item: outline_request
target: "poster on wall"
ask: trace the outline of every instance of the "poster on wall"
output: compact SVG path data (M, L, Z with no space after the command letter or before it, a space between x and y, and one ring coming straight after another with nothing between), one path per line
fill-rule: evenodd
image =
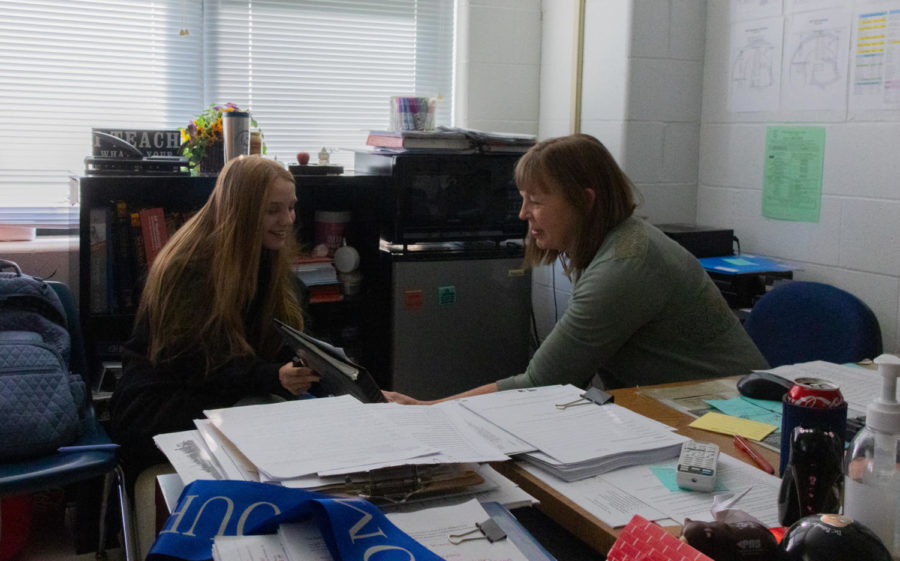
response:
M782 0L732 0L731 5L731 21L740 21L777 16L782 15Z
M847 105L847 85L850 32L850 12L846 10L818 10L795 14L789 18L786 27L782 77L782 94L783 108L789 110L829 110L845 112Z
M858 116L863 113L873 111L900 110L900 0L869 4L855 14L853 25L854 29L854 40L852 44L850 95L850 117Z
M772 126L767 128L763 182L762 213L765 218L807 222L818 222L820 216L825 140L825 127L790 127Z
M770 18L736 23L732 27L730 51L729 82L729 111L734 112L747 112L774 111L778 109L780 91L783 21L781 17Z

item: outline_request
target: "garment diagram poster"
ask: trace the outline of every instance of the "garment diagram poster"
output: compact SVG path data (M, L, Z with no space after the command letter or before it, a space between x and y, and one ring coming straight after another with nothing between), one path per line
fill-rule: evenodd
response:
M763 184L762 213L764 217L774 219L809 222L819 222L820 213L825 141L825 127L784 127L767 127Z
M783 18L778 17L739 22L732 25L730 52L729 89L729 110L733 112L777 111L779 105L782 47Z
M852 47L850 94L850 117L872 110L900 110L900 0L868 5L863 10L856 13L854 23L854 39Z
M831 110L844 112L847 105L847 85L850 32L850 12L846 10L816 10L818 11L797 13L790 17L786 25L782 78L783 92L782 96L783 108L789 110Z

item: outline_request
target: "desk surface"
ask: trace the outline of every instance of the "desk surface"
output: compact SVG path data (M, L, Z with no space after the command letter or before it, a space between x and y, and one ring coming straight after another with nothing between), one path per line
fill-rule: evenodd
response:
M516 483L541 502L538 508L591 547L605 554L615 541L620 531L607 525L525 470L517 462L505 462L501 464L494 464L495 469ZM730 436L687 427L695 419L689 415L676 410L645 394L643 387L611 390L617 404L676 428L678 433L696 440L718 443L722 453L728 454L755 466L750 458L734 448ZM779 453L760 447L756 447L772 465L777 466L779 462ZM651 387L657 388L689 385L697 382L680 382ZM675 535L680 534L680 527L666 528Z

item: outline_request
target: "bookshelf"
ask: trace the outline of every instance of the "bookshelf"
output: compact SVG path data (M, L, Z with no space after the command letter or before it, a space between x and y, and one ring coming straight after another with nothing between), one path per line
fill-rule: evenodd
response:
M167 219L186 215L202 207L215 185L216 176L146 176L88 176L80 178L79 296L81 315L91 367L97 372L104 361L120 361L122 344L130 335L142 283L134 271L134 257L129 257L128 251L135 252L133 232L127 237L121 222L117 222L116 203L123 202L129 213L152 208L162 208ZM296 230L301 247L311 248L314 238L314 216L316 210L349 210L353 217L346 230L347 241L359 251L363 288L359 295L336 302L310 305L308 311L311 330L319 337L345 347L361 361L372 351L360 335L370 328L373 305L365 287L378 275L378 221L385 182L381 176L295 176L298 200ZM132 266L132 273L123 263L126 259ZM106 244L98 243L99 237L105 238Z

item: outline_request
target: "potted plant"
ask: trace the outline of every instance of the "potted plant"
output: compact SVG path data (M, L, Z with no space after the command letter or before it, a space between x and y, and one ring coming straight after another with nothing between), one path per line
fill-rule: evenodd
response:
M238 106L232 103L221 105L212 104L191 121L186 127L181 129L181 154L188 158L192 168L202 173L218 173L224 165L224 147L222 115L227 112L236 111L242 111ZM251 126L255 128L259 125L251 115ZM262 153L265 153L265 143L262 147Z

